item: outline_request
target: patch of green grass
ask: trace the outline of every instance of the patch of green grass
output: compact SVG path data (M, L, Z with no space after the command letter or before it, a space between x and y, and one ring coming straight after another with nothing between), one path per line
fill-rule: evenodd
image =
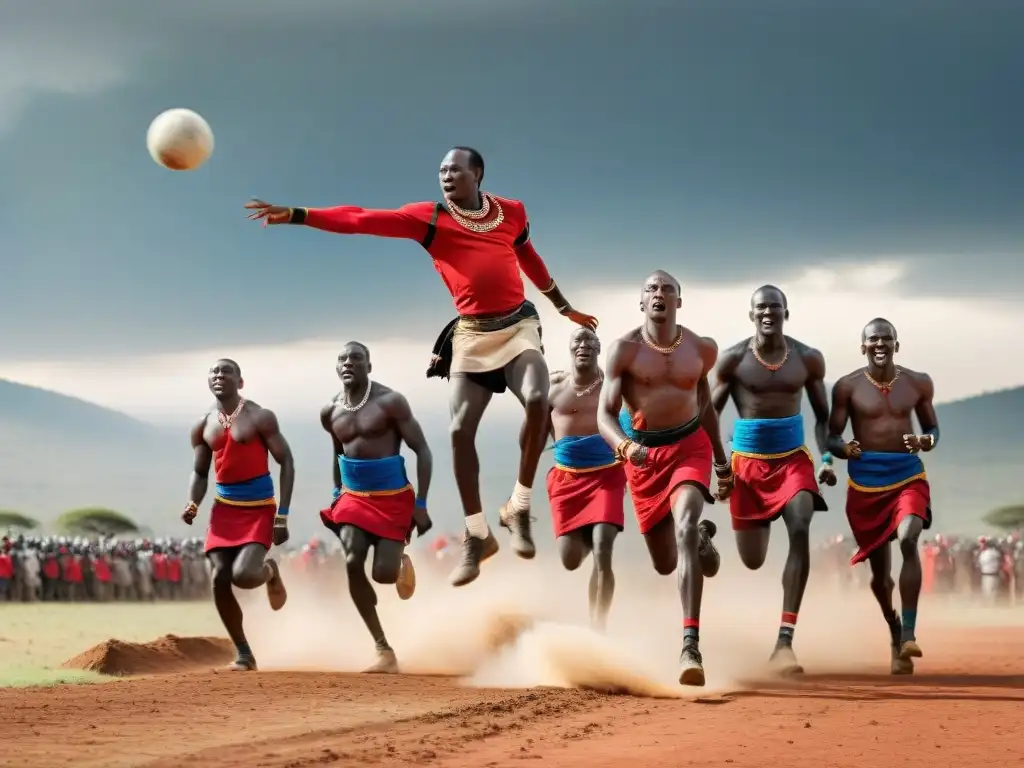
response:
M68 684L89 684L106 682L117 678L83 670L54 669L45 667L25 667L13 666L0 670L0 687L31 687L40 686L45 687Z
M167 634L183 636L220 636L223 631L213 605L208 602L176 602L172 603L84 603L70 604L38 603L30 604L8 603L0 606L0 687L102 682L111 679L95 673L59 668L62 663L104 641L114 639L130 642L147 642Z

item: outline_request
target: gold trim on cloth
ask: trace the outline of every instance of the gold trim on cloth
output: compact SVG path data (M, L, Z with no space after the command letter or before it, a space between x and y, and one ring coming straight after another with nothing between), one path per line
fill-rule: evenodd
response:
M485 373L503 368L524 352L531 350L542 352L542 347L539 318L525 317L517 323L504 329L483 332L472 329L474 324L471 318L461 318L455 329L452 339L452 354L451 373Z

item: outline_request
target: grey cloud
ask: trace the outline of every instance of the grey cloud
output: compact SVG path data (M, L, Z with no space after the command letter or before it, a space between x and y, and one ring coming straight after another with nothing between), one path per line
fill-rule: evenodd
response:
M37 73L32 88L0 77L0 91L23 106L42 94L94 89L95 98L39 98L0 148L0 166L15 183L0 186L5 278L0 284L0 322L23 329L0 339L0 357L92 355L117 351L165 351L212 341L270 342L373 328L432 330L454 310L429 261L414 245L304 232L262 232L244 222L239 205L251 193L294 204L391 206L436 196L435 164L450 143L470 143L485 151L493 191L527 200L536 242L561 284L633 281L645 268L666 266L706 281L742 282L853 257L910 254L916 269L904 279L906 291L970 290L998 294L1022 285L1021 267L1005 266L1024 240L1019 204L1024 110L1010 97L1023 64L1024 8L988 4L765 3L656 1L587 3L588 12L569 19L574 2L471 2L467 0L298 0L291 4L213 0L158 3L121 0L81 4L41 1L18 4L0 38L45 43L93 57L93 81L71 63ZM192 106L209 118L217 135L217 153L197 174L170 174L153 166L142 144L146 122L168 106ZM453 60L480 63L453 73Z

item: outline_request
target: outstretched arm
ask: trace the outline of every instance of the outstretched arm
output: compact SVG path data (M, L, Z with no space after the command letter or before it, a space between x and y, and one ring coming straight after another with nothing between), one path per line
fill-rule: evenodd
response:
M294 208L290 222L340 234L357 234L422 241L426 237L429 220L421 215L423 204L411 204L396 210L380 209L366 209L356 206L341 206L320 209L310 208Z
M843 437L849 418L849 406L852 392L852 388L844 377L835 383L832 393L832 401L826 446L832 455L840 458L849 459L846 442Z
M253 220L262 220L265 225L298 224L341 234L359 234L383 237L410 239L422 242L426 237L434 208L434 203L412 203L395 210L385 209L367 209L356 206L340 206L329 208L303 208L274 205L255 198L244 207L253 212L248 217Z
M257 430L268 451L280 467L280 493L278 515L283 517L288 515L293 491L295 475L293 456L289 445L281 433L276 415L269 409L260 409L256 419Z
M923 435L931 437L931 441L921 441L921 450L930 451L937 446L939 439L939 426L933 402L934 394L934 384L930 376L926 374L916 374L915 378L918 386L920 398L914 409Z
M827 392L824 383L826 372L824 357L818 350L808 348L804 351L803 358L808 375L805 387L808 399L815 416L815 435L819 450L825 463L831 463L826 459L829 451L829 427L830 417Z
M404 396L397 393L390 395L389 411L402 439L416 455L417 463L416 473L417 477L416 497L418 506L425 507L432 476L432 455L420 425L413 415L408 402Z
M212 462L212 452L203 435L207 420L205 416L202 420L192 427L191 434L191 443L193 450L193 469L190 477L189 492L189 503L196 508L201 504L205 497L208 487L208 477Z

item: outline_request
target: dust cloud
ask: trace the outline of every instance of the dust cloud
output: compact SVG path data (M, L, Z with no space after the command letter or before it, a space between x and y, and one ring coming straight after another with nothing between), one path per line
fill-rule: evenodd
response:
M655 697L703 697L745 689L771 677L766 663L775 641L781 609L781 568L770 564L756 572L745 571L737 561L727 558L719 575L705 582L700 636L708 683L703 689L685 689L677 685L682 613L674 577L658 577L644 561L618 563L616 569L616 591L606 634L588 630L587 587L591 565L589 559L577 572L567 573L553 557L540 552L536 561L521 562L505 549L484 565L478 582L456 590L446 582L451 561L439 562L424 552L413 552L418 574L417 592L409 602L399 600L393 587L376 585L381 620L404 674L460 676L466 685L509 688L543 686L577 687ZM279 613L272 614L261 591L245 595L247 632L262 669L359 671L374 662L373 643L350 599L343 574L332 584L312 586L292 580L288 605ZM797 626L795 648L802 664L815 674L888 669L888 633L868 590L844 591L824 579L812 577Z

